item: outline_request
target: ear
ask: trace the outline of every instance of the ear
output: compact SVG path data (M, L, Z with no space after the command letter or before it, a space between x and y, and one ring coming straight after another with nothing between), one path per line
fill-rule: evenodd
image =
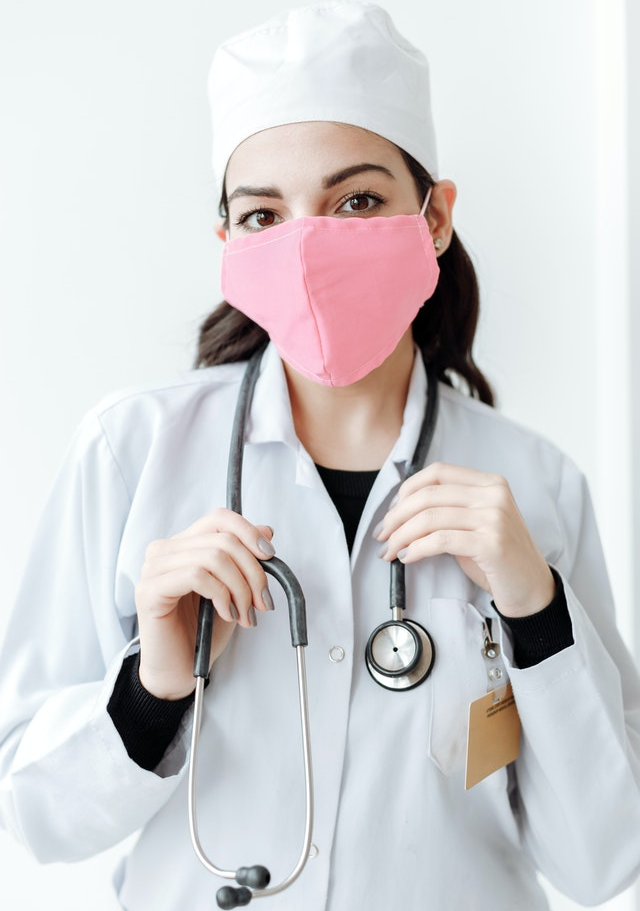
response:
M437 256L441 255L449 246L453 230L452 213L457 194L456 184L449 180L441 180L434 185L427 210L426 216L430 232L436 243Z
M226 229L223 221L218 221L215 226L215 232L219 239L226 243L228 238Z

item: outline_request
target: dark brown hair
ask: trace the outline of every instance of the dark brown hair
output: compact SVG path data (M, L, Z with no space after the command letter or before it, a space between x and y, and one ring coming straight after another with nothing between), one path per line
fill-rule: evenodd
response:
M479 289L474 267L463 245L454 230L448 249L439 256L440 275L436 289L426 306L420 309L412 324L414 340L424 353L426 359L435 369L439 379L451 386L462 383L468 394L490 405L494 405L494 396L490 385L474 361L472 351L479 313ZM196 366L205 367L245 360L268 341L267 332L224 300L202 323L199 334ZM414 180L420 199L424 199L429 189L435 182L428 173L412 156L400 149L405 162ZM218 212L224 219L228 218L226 192L224 188Z

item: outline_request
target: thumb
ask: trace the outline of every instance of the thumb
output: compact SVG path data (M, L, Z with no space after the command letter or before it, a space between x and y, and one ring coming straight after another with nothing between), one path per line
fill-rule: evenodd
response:
M268 559L274 556L276 552L271 540L274 533L273 527L266 525L256 525L255 527L258 532L257 548L262 552L260 559Z

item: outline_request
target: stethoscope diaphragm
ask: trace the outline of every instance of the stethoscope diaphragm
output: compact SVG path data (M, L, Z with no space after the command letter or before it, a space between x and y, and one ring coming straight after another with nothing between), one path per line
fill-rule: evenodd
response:
M407 690L417 686L425 680L431 672L435 658L435 648L432 638L424 627L413 620L394 619L378 626L369 637L365 651L366 666L373 679L380 685L391 690Z

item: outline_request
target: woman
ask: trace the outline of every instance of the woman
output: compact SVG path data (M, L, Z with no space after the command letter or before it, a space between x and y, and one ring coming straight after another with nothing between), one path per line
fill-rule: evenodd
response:
M260 860L279 882L296 860L304 816L292 659L286 659L287 613L281 589L268 581L262 564L277 552L296 572L307 599L309 688L317 806L311 859L297 883L270 902L276 908L546 908L536 869L579 901L600 902L633 880L640 862L640 682L613 624L609 590L585 482L561 452L491 410L491 390L470 357L478 305L472 271L452 227L455 185L437 177L426 64L379 8L365 4L334 4L293 11L222 46L213 66L214 167L222 195L225 305L202 328L199 370L164 387L120 395L99 406L83 423L45 515L0 666L12 707L2 734L2 820L42 861L85 857L142 828L142 835L119 878L119 900L128 911L211 907L214 884L191 850L186 827L186 776L196 618L200 597L212 599L216 614L200 759L200 830L208 854L222 867ZM407 617L427 629L436 655L424 684L394 692L371 673L363 655L371 632L388 617L389 563L397 559L406 566ZM467 791L465 767L476 764L479 747L467 743L468 706L494 689L500 704L508 675L523 729L519 757L508 755ZM269 336L244 436L243 517L223 507L231 426L246 360ZM407 478L434 374L441 380L438 418L425 467ZM41 635L24 643L24 612L40 625ZM51 653L47 632L68 645Z

